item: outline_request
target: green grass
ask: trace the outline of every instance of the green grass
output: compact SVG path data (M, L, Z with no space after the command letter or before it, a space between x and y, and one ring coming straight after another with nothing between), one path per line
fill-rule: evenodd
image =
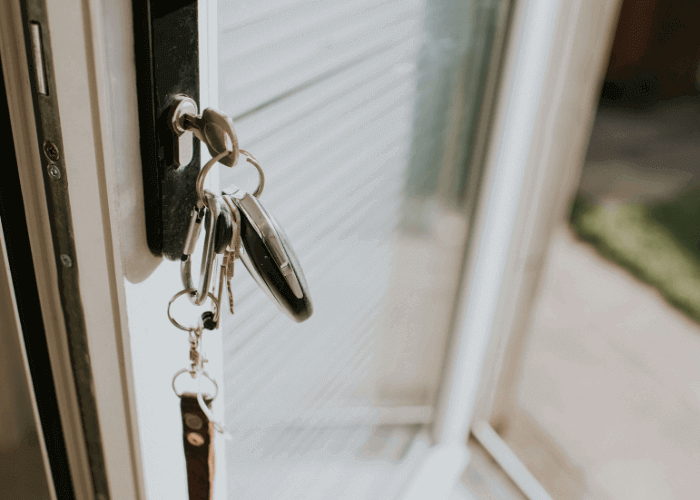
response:
M647 205L626 205L604 206L597 205L580 196L575 201L571 216L571 224L581 239L592 243L602 255L626 268L641 280L655 287L667 301L696 321L700 323L700 190L696 190L669 201Z

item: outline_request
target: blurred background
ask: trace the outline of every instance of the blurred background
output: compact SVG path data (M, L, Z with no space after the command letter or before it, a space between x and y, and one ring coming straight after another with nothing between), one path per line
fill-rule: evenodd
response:
M700 3L688 1L624 0L578 191L569 224L560 226L553 239L538 298L527 328L527 345L508 416L493 424L554 499L695 499L700 486L700 307L700 107L698 63L700 59Z

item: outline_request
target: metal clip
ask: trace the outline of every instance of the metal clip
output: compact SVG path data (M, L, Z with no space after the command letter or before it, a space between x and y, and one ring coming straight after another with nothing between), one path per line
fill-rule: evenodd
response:
M209 191L204 191L206 214L205 212L206 231L202 259L200 269L200 274L199 285L196 289L196 293L193 298L196 305L200 305L206 300L212 277L216 252L217 243L216 239L217 233L217 224L223 207L217 197ZM193 284L191 268L192 264L191 256L196 238L190 238L188 233L188 237L181 261L181 276L185 289L195 288ZM192 234L200 232L196 229L198 223L191 220ZM190 251L189 255L186 251Z

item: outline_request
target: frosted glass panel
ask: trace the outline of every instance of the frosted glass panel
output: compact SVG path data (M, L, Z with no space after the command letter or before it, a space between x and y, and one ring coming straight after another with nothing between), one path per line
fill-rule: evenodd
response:
M297 325L279 312L239 263L234 281L236 314L225 318L225 420L234 438L226 443L230 498L390 498L404 482L415 456L428 446L419 429L431 421L462 265L468 219L464 197L471 152L499 2L455 0L333 1L325 0L219 1L219 104L234 120L241 146L258 157L266 173L266 188L260 199L285 228L305 272L314 305L313 317ZM221 185L255 186L254 168L243 163L222 173Z

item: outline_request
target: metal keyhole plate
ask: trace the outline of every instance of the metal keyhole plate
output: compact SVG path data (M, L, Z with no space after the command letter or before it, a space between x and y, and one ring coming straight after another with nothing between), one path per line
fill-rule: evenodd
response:
M173 157L174 165L178 167L185 167L189 165L193 159L194 149L194 136L193 132L185 127L185 116L197 116L197 106L194 100L184 95L179 95L174 98L171 108L170 125L177 137L174 142L174 151Z

